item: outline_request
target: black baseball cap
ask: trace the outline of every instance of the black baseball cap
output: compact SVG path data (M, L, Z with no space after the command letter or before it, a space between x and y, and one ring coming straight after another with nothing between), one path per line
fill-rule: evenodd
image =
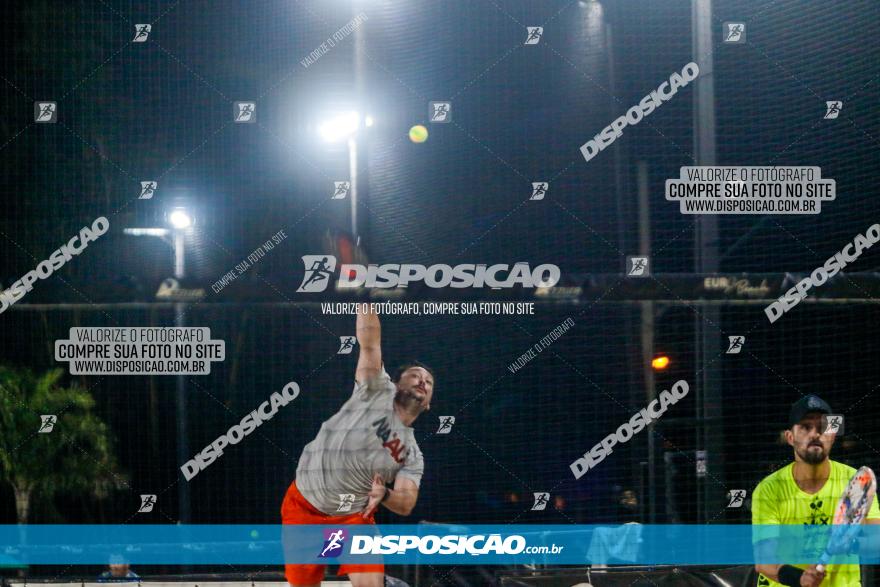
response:
M833 413L830 405L818 396L813 394L809 394L796 401L791 407L789 419L789 428L798 423L809 413L817 413L828 414Z

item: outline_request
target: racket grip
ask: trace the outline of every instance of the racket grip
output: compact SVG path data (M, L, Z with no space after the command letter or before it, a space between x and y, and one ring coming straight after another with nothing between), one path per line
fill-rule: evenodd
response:
M816 570L820 572L824 572L826 566L831 559L832 556L827 549L826 549L819 558L818 563L816 566Z

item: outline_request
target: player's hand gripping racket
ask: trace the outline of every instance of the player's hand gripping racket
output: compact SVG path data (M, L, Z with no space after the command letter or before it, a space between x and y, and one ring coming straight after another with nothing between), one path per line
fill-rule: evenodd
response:
M817 569L821 573L833 555L842 553L847 551L851 542L859 533L861 524L867 516L875 494L877 484L874 472L868 467L861 467L850 480L839 501L835 510L830 538L825 550L820 557Z

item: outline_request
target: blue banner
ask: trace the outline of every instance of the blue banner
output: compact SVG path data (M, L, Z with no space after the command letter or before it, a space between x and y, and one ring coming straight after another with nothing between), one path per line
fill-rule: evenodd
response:
M345 526L273 525L0 525L0 559L10 563L33 564L106 564L112 557L121 557L133 564L235 565L376 563L395 564L465 565L526 564L569 565L604 564L692 565L711 564L815 564L828 546L831 526L674 525L483 525L465 526L424 524L420 525ZM880 564L880 525L864 525L844 544L836 544L830 564Z

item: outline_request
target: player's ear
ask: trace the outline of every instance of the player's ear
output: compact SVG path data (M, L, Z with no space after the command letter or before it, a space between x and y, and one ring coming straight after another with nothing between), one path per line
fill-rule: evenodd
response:
M785 441L789 446L794 446L793 433L792 429L786 429L783 433L783 437Z

